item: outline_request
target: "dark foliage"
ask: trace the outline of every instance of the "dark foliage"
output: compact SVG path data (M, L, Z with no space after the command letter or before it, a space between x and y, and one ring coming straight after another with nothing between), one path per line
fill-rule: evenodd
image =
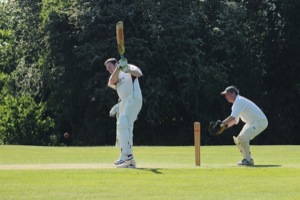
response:
M239 0L232 1L218 0L203 1L189 0L184 1L174 0L128 0L124 1L102 0L56 0L52 1L30 0L22 0L0 5L0 71L1 107L0 143L17 144L61 145L64 141L62 136L65 131L71 134L69 145L112 145L115 141L115 119L108 116L109 110L118 100L117 94L106 86L109 75L103 64L107 58L118 57L115 33L115 23L121 20L125 26L125 55L130 62L140 67L144 75L140 80L144 98L142 110L135 125L134 144L139 145L193 145L193 123L200 120L202 129L202 145L232 144L232 135L237 135L242 124L228 130L221 137L213 138L207 132L208 122L226 118L230 113L231 105L219 94L227 85L237 85L242 95L252 100L262 108L269 120L269 128L255 140L252 144L299 144L299 109L300 83L299 79L300 23L300 1L290 0L282 2L278 0L255 1ZM16 127L9 129L4 120L11 120L15 125L17 120L24 121ZM13 104L3 100L8 97L14 99ZM24 107L23 101L30 102L30 106ZM17 137L19 130L22 130L22 137ZM27 110L31 115L16 110ZM26 124L25 116L31 125ZM14 136L8 140L8 135Z

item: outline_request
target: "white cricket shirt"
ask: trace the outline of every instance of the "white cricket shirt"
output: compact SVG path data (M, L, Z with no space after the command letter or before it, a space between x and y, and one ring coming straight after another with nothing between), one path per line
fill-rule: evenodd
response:
M231 109L232 111L231 116L235 118L238 124L239 119L240 117L242 121L246 123L253 123L256 121L267 119L265 115L259 107L254 103L248 99L239 95L237 95L235 100L233 104Z
M138 78L134 77L129 73L125 73L121 71L120 71L118 80L116 85L116 89L119 97L120 97L120 99L124 100L131 96L133 96L137 98L142 98L142 95L139 83ZM130 70L137 70L142 74L141 70L137 67L131 64L127 64L130 68Z

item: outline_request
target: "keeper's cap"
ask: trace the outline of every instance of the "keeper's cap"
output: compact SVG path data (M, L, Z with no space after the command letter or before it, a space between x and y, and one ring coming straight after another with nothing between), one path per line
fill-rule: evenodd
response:
M228 92L233 93L235 93L237 96L239 94L239 90L234 86L228 86L225 90L220 93L222 95L224 95L228 93Z

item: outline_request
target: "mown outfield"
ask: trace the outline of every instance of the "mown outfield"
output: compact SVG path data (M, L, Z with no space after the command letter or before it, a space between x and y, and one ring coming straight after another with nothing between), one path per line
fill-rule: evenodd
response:
M53 199L58 200L65 199L103 199L107 200L112 199L182 199L186 200L195 199L223 199L233 200L238 199L260 200L271 199L300 199L300 146L251 146L256 166L250 167L237 167L236 163L241 157L235 146L207 146L201 147L201 167L196 167L194 163L194 147L157 147L139 146L134 148L138 169L116 169L113 163L118 156L119 150L115 147L47 147L25 146L10 146L0 145L0 200L15 199Z

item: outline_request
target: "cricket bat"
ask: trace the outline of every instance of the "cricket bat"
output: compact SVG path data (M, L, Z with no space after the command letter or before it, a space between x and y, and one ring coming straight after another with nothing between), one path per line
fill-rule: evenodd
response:
M124 22L120 21L116 23L116 35L117 39L118 51L119 55L120 53L121 59L124 59L125 48L124 43L124 36L123 23Z

